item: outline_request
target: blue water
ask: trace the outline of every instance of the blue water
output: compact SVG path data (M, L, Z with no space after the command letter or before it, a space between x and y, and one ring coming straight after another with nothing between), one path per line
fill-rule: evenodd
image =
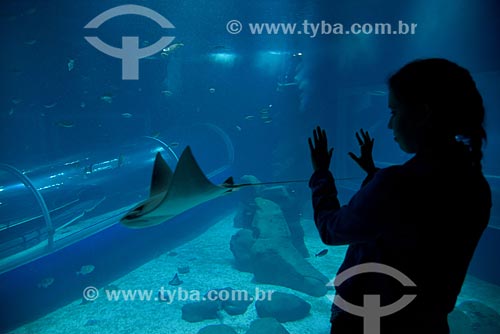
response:
M148 1L3 1L0 5L1 84L0 95L0 161L25 173L43 195L58 227L72 220L81 228L110 222L49 256L10 268L0 276L1 333L12 330L81 298L82 283L73 274L84 264L92 263L97 269L93 283L102 287L146 262L198 236L225 213L237 210L238 197L217 201L183 214L169 225L146 231L131 231L117 224L120 214L147 197L154 150L161 147L171 167L188 144L203 170L217 184L229 176L253 175L262 181L308 180L311 170L307 140L316 124L325 127L335 148L333 163L338 178L353 178L340 183L342 200L347 200L363 176L346 154L357 147L354 134L361 126L377 139L373 155L379 167L402 162L409 157L399 151L388 128L386 77L404 64L419 57L445 57L470 70L485 101L488 141L484 151L484 171L492 188L494 201L490 229L471 267L473 274L495 285L500 284L500 275L488 254L498 252L498 232L500 225L499 179L500 175L500 62L498 1L384 1L260 1L248 2L222 0ZM363 23L388 22L396 26L399 20L418 24L414 35L362 35L250 34L249 23L295 23L299 26L306 20L312 23ZM0 243L22 236L23 231L4 232L6 224L28 220L35 226L46 226L37 203L19 180L3 172L0 176ZM121 48L123 36L139 36L139 48L153 44L162 36L173 36L177 48L162 56L160 51L139 61L138 80L122 80L122 61L100 52L86 41L84 36L96 36L109 45ZM109 20L97 29L83 29L95 16L111 8L127 4L143 5L168 19L176 28L164 29L144 16L124 15ZM289 185L295 196L305 203L310 199L306 182ZM240 34L230 34L225 25L231 20L238 20L244 25ZM45 277L56 277L52 287L41 288L36 285ZM302 219L311 219L310 210L302 209ZM30 241L32 246L47 237L42 235Z

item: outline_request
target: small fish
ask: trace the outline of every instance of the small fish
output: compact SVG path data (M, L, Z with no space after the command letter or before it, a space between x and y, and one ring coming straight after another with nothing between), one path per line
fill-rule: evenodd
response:
M10 101L15 105L19 104L23 101L20 99L15 99L15 98Z
M81 267L80 270L75 273L78 275L87 275L93 272L95 268L95 266L93 265L85 265Z
M268 124L272 122L272 120L273 119L269 118L265 120L264 119L264 124Z
M278 81L276 89L277 92L282 92L286 90L286 89L290 87L297 86L298 84L298 82L293 82L279 83Z
M47 288L51 285L53 284L55 278L49 277L41 280L37 285L38 288Z
M56 125L63 128L72 128L76 125L71 121L59 121L55 123L57 124Z
M13 108L11 108L8 113L9 116L12 116L14 113L15 112Z
M237 130L241 132L242 130L242 128L238 125L235 126Z
M387 92L382 90L373 90L368 92L368 95L375 96L383 96L387 95Z
M258 112L262 114L267 114L269 113L271 108L273 107L272 104L270 104L266 107L263 108Z
M173 148L180 146L178 145L180 145L179 142L173 142L168 145Z
M67 65L68 69L68 71L72 71L75 65L75 60L70 58L68 61Z
M130 113L122 113L121 116L125 118L131 118L133 115Z
M28 40L23 43L26 45L31 46L37 43L37 40L33 39L32 40Z
M315 257L321 257L327 254L328 253L328 249L324 249L322 250L316 254L315 253Z
M113 101L113 96L109 95L110 94L105 94L100 97L100 101L101 100L109 104L111 104Z
M209 92L212 94L215 93L216 89L215 91L215 88L209 88Z
M168 90L165 90L161 91L162 95L166 96L164 97L169 97L173 95L173 92L172 92Z
M81 102L80 105L80 106L82 109L86 107L86 106L85 102Z
M152 132L151 137L156 138L158 138L160 136L160 132L158 131L153 133Z
M170 280L168 284L170 285L177 286L182 284L184 282L180 280L177 273L176 273L173 278L174 279Z
M49 109L50 109L56 106L57 104L57 102L55 102L50 104L46 104L45 103L44 108Z
M298 85L298 82L287 82L285 83L278 83L278 86L283 87L295 86Z
M252 115L248 115L244 117L246 120L251 120L255 118L256 117Z
M180 48L184 46L184 44L182 43L178 43L170 45L166 48L163 49L161 53L161 56L166 57L168 56L175 51Z

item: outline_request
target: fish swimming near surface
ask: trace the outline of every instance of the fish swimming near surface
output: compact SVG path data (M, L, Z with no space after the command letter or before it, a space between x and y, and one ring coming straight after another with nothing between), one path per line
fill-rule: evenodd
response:
M315 257L321 257L327 254L328 253L328 249L324 249L322 250L316 254L315 253Z
M73 128L75 126L74 122L67 120L62 120L64 121L60 121L56 122L56 125L63 128Z
M163 49L161 53L161 56L166 57L168 56L175 51L180 48L184 46L184 44L182 43L175 43L177 44L173 44Z
M101 100L109 104L111 104L113 101L113 96L110 94L105 94L101 96L100 99Z
M48 104L44 104L44 108L49 109L54 108L57 104L57 102L55 102Z
M78 275L87 275L93 272L95 268L95 266L93 265L85 265L81 267L80 270L75 273Z
M375 96L386 96L388 94L387 91L381 90L372 90L368 92L368 95Z
M276 90L277 92L281 92L286 91L284 90L290 87L293 87L298 86L299 83L297 82L290 82L282 83L278 82L277 85Z
M75 60L73 59L69 59L67 64L68 70L68 71L72 71L74 68L75 64Z

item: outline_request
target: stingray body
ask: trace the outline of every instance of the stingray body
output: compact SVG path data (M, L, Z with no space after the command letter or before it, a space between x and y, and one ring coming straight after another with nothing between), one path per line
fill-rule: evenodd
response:
M183 152L173 173L159 152L157 153L154 165L149 199L139 204L121 219L121 223L130 228L143 228L160 224L198 205L226 194L230 192L235 188L231 177L221 185L215 185L205 176L195 159L189 146Z

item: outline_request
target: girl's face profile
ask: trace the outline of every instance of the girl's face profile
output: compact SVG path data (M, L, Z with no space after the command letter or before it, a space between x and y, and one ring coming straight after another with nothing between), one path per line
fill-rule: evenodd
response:
M416 130L416 125L409 110L398 101L390 89L388 100L388 106L391 111L391 116L387 127L393 131L394 140L397 142L402 150L407 153L415 153L417 150Z

